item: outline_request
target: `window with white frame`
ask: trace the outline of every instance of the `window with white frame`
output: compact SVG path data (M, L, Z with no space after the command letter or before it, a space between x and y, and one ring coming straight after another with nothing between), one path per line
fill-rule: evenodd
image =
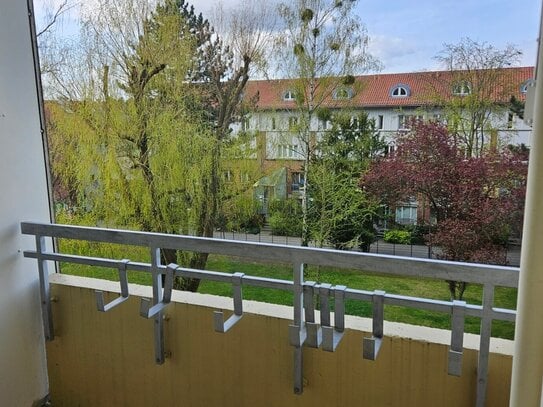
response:
M344 99L350 99L354 96L354 92L352 88L342 87L339 88L334 90L333 94L332 95L333 99L339 100Z
M471 86L469 82L467 81L462 81L455 83L452 90L453 95L460 96L465 96L471 94Z
M535 83L534 79L528 79L528 80L522 83L520 87L520 91L522 94L526 94L528 92L528 88L535 85Z
M398 115L398 130L407 130L410 128L410 124L412 120L423 120L425 116L421 115Z
M388 144L385 150L384 155L387 156L392 156L394 154L395 150L395 145L393 144Z
M507 123L507 127L508 129L512 129L514 126L514 114L512 112L508 112Z
M377 124L377 129L381 130L383 129L384 121L384 116L382 115L378 115Z
M295 99L295 95L294 91L290 90L288 90L284 92L283 96L283 100L286 101L294 101Z
M291 189L293 192L298 191L303 187L305 183L304 174L301 172L292 172L291 175Z
M395 215L395 219L396 223L400 224L409 225L413 225L417 223L417 205L407 205L405 206L400 206L396 208Z
M277 158L282 159L296 159L301 158L301 156L299 150L299 146L295 144L279 144L277 147L277 155L276 153Z
M250 177L248 172L245 171L240 173L240 180L242 183L246 183L249 182Z
M288 119L288 122L289 130L295 130L295 128L298 124L298 117L294 116L290 116Z
M405 84L399 84L397 85L396 85L390 89L390 96L394 98L402 98L410 96L411 92L411 90L409 86Z
M328 127L328 121L325 119L319 119L318 122L318 129L321 130L326 130Z
M250 128L250 121L249 117L244 117L243 116L241 125L242 131L248 131Z

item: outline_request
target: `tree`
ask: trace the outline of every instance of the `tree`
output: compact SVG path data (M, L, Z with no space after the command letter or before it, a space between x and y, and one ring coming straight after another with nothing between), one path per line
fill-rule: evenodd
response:
M478 157L483 155L495 127L500 125L498 117L503 112L507 110L507 104L511 96L517 91L515 82L507 79L507 68L518 62L521 55L520 51L512 45L508 45L503 49L499 49L485 42L481 43L464 37L458 44L444 44L444 49L435 57L451 73L451 90L454 97L436 101L444 106L447 120L451 132L462 141L466 151L466 155Z
M76 175L80 202L101 222L156 232L177 233L191 229L200 236L212 236L218 217L219 201L230 195L222 186L222 169L229 157L238 158L241 150L247 152L246 140L229 138L229 126L239 111L242 93L248 78L251 55L242 55L241 65L236 66L231 49L222 42L208 22L183 0L160 3L152 13L146 7L146 2L127 0L123 2L100 2L98 11L87 14L82 38L87 45L82 80L75 92L65 92L68 108L57 111L56 124L59 135L79 141L73 146L76 159L69 163ZM172 250L162 250L164 263L180 261L193 268L204 268L208 257L206 253L179 254ZM200 281L192 279L176 280L176 288L196 290Z
M299 115L298 122L292 129L299 140L300 153L304 158L304 178L307 182L310 178L310 168L315 136L310 130L317 111L322 107L325 100L330 100L334 91L347 90L349 93L354 84L353 74L361 72L377 65L366 52L367 36L364 28L353 13L357 1L317 0L297 0L289 3L284 2L279 5L279 13L285 27L284 34L279 36L276 45L277 62L279 73L286 78L290 78L295 98L295 108ZM305 191L302 195L302 245L308 245L309 233L307 220L308 212L308 197Z
M523 158L508 150L486 154L480 157L465 157L462 144L449 134L448 129L442 125L432 122L412 121L410 131L397 135L397 152L392 156L373 163L367 173L362 177L361 184L366 191L392 207L411 197L416 197L421 202L429 205L436 220L435 229L427 238L442 249L441 258L458 261L505 264L504 249L511 232L522 224L522 218L527 166ZM461 299L466 286L463 282L449 281L449 287L452 299Z
M326 242L338 249L360 247L367 251L374 237L373 222L378 206L376 202L369 199L358 185L359 175L366 170L371 160L381 154L386 146L375 129L375 124L364 111L353 118L347 111L330 116L325 110L318 115L323 119L331 121L331 129L325 132L321 140L315 145L315 154L311 157L310 188L308 192L310 199L308 207L308 227L311 238L321 248Z

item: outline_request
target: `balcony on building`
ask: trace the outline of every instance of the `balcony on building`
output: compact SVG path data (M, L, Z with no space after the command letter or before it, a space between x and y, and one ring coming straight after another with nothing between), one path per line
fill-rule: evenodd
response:
M0 327L0 405L5 406L349 406L455 406L497 407L509 405L514 342L490 337L493 321L519 322L516 310L500 308L494 297L497 289L519 287L519 268L406 258L355 252L62 225L52 222L42 130L39 84L33 28L26 2L8 0L0 14L0 49L4 58L0 67L0 189ZM378 287L371 291L350 288L337 281L312 282L304 279L304 267L328 266L390 276L462 281L482 287L482 298L472 303L386 293ZM194 270L160 263L159 250L165 248L218 254L292 267L292 279L282 279L216 270ZM64 252L55 243L60 239L133 246L148 253L148 261ZM435 312L450 316L450 329L438 329L386 321L384 317L387 307L405 307L422 312ZM222 282L231 288L231 298L171 290L175 275ZM57 263L70 263L111 269L118 273L118 282L59 274ZM276 305L246 300L242 294L252 286L289 292L293 305ZM362 304L372 310L369 319L345 314L346 302ZM148 273L152 285L130 284L127 272ZM480 334L465 333L466 318L480 318ZM527 367L527 372L541 382L541 375ZM540 391L532 391L534 400L541 397Z

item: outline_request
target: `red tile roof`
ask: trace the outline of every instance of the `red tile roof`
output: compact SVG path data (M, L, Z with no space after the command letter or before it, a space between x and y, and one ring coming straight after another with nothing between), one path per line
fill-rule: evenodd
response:
M323 104L331 108L352 107L413 107L435 105L444 100L451 99L453 84L461 78L468 76L474 79L480 71L473 71L470 75L464 71L433 71L409 73L364 75L356 77L353 87L354 95L351 99L343 100L333 100L330 91ZM280 80L265 80L249 81L245 93L246 97L253 97L258 94L257 107L264 110L275 109L295 109L295 102L282 100L285 91L294 89L294 80L282 79ZM505 68L500 71L500 78L493 84L494 88L492 92L497 102L507 102L512 95L523 101L524 96L520 91L521 85L529 79L533 78L534 70L533 66L514 68ZM407 85L410 90L410 95L406 97L391 97L390 92L398 84Z

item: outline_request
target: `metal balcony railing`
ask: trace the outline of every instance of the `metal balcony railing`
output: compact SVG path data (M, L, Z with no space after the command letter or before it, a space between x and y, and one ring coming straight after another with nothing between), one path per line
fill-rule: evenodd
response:
M392 305L451 314L451 342L448 355L448 374L461 376L464 324L466 315L481 318L476 407L483 407L485 403L492 320L515 321L516 311L494 307L495 287L517 287L519 270L515 268L352 252L175 235L61 225L22 222L21 229L23 234L35 235L36 251L24 251L25 257L37 259L40 278L42 313L46 339L52 340L54 335L49 294L47 261L66 262L118 269L122 295L106 305L101 291L96 293L97 310L105 312L120 304L129 296L126 270L151 272L153 285L153 299L141 299L140 314L146 318L154 318L155 360L160 365L164 360L164 342L163 311L170 301L174 276L180 276L229 283L233 286L234 314L225 322L222 312L216 311L214 317L215 331L226 332L243 317L242 286L251 286L290 291L294 295L293 321L289 328L289 340L294 349L294 392L300 394L303 390L302 346L308 346L333 352L340 343L345 329L345 299L370 302L373 308L373 335L363 339L363 358L374 360L378 355L383 333L383 311L385 306ZM450 280L483 285L482 306L461 301L444 301L354 289L344 286L304 281L304 268L306 264L354 269L380 274L441 280ZM252 276L240 273L233 274L184 268L174 264L166 265L160 264L160 249L172 249L234 256L255 260L293 264L293 281ZM45 237L71 239L147 247L151 254L151 263L134 262L127 259L109 259L45 251ZM315 300L318 295L320 303L320 324L315 321ZM331 300L334 304L333 326L331 322Z

